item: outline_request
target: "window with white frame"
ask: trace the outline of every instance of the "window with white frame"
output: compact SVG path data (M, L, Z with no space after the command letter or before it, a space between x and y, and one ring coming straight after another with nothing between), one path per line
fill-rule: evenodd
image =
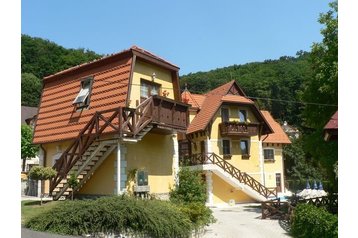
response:
M246 122L247 120L247 111L245 110L239 110L239 114L240 122Z
M80 91L73 102L73 103L77 108L81 108L88 107L90 102L90 98L91 88L93 78L91 77L81 81L81 87Z
M266 148L263 150L264 154L264 160L267 161L274 161L274 149L272 148Z

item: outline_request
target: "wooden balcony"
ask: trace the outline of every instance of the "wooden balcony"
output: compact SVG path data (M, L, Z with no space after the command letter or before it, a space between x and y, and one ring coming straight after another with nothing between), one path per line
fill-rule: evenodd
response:
M184 104L184 103L167 98L159 96L153 96L152 119L152 124L156 125L157 128L175 130L181 132L185 132L189 123L189 118L187 112L190 105Z
M220 132L222 136L253 136L258 134L259 130L258 131L259 125L258 123L233 122L224 122L219 124Z

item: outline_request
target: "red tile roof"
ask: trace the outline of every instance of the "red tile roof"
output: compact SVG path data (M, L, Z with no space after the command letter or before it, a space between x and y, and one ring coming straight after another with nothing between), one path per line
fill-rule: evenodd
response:
M203 130L207 127L210 121L220 107L222 103L227 102L249 104L252 108L256 116L264 122L266 132L270 133L271 129L269 125L265 122L265 120L255 105L253 101L245 97L246 96L240 87L236 84L235 79L209 92L205 96L205 100L203 96L201 99L204 99L200 107L200 111L198 113L194 118L190 124L187 130L187 134ZM235 95L231 94L235 92Z
M324 129L338 129L338 112L337 110L325 126Z
M276 122L270 113L270 112L261 110L263 111L261 111L266 120L270 125L274 132L275 133L269 134L268 134L267 138L265 135L263 141L263 142L268 143L273 143L290 144L291 142L289 138L285 132L283 130L279 123Z
M62 71L46 77L43 79L44 87L42 93L38 116L34 132L33 143L38 144L70 139L75 138L79 132L89 121L96 111L101 111L118 107L123 107L127 105L127 100L132 67L135 58L152 63L170 70L177 74L179 68L159 57L137 46L134 46L129 49L123 51L91 62L82 64ZM81 111L76 112L73 102L81 88L81 80L89 76L93 77L92 89L90 99L90 107Z
M181 94L182 101L188 103L186 104L190 104L193 108L200 109L206 97L205 95L195 94L190 93L187 89Z

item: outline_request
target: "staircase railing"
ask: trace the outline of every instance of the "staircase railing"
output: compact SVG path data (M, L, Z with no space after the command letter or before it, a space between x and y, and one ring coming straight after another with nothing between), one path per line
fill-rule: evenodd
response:
M57 171L57 175L50 181L50 195L62 179L66 178L70 170L87 150L90 146L101 134L108 133L118 133L120 137L134 137L147 125L151 122L152 118L151 112L153 111L153 98L151 97L140 104L136 109L120 107L112 109L96 112L86 126L81 130L76 138L56 162L53 167Z
M255 179L246 173L241 171L231 164L219 156L214 153L209 153L205 154L201 153L202 154L193 154L192 156L186 157L182 159L182 166L190 166L208 164L213 164L219 167L229 174L234 178L238 180L239 182L247 185L260 194L266 198L273 196L277 197L277 193L276 189L271 189L266 187L259 182Z

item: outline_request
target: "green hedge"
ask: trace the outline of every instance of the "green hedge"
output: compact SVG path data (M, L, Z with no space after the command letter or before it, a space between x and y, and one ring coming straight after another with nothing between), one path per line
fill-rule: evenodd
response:
M292 224L291 228L291 232L294 238L304 238L308 237L313 238L320 238L324 237L329 238L338 237L338 216L332 214L328 212L323 208L318 208L312 205L308 204L298 204L294 211Z
M155 200L139 200L131 197L123 196L115 196L111 197L105 197L94 200L72 201L65 201L52 209L30 219L25 224L26 227L35 230L61 234L73 235L94 234L99 232L110 233L133 234L140 236L161 237L189 237L194 227L187 215L170 202Z

